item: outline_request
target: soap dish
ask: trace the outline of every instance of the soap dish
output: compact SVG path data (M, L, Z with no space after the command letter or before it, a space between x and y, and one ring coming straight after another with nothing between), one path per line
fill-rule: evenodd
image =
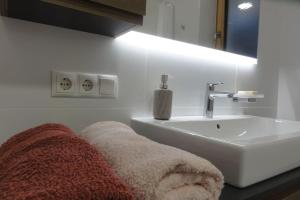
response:
M244 102L253 103L257 101L257 99L261 99L264 98L264 94L247 95L238 94L234 94L233 97L232 96L234 102Z

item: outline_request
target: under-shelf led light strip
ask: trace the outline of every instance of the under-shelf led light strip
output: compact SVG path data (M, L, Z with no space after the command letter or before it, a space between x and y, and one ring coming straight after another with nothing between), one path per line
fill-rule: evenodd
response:
M220 62L229 63L235 65L249 66L253 66L257 64L257 59L223 51L205 47L177 41L164 38L134 31L131 31L127 33L118 37L117 40L128 44L134 46L138 46L142 48L153 50L157 52L161 52L189 57L197 59L201 59L208 60L214 62Z

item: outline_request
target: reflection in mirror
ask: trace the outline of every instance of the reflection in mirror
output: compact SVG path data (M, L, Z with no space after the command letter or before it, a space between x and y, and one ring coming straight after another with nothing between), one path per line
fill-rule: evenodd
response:
M211 48L215 48L228 51L235 53L253 57L256 57L258 30L259 6L259 0L147 0L147 12L144 21L144 25L138 28L137 31L185 42L203 46ZM242 36L238 38L235 36Z
M246 1L238 0L228 0L227 8L226 37L226 43L225 47L227 51L244 55L252 57L257 57L258 26L259 22L259 18L260 0L250 0Z

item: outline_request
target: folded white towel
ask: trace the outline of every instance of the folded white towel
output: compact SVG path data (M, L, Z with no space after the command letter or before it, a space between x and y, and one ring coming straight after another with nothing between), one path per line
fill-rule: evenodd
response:
M187 152L168 146L157 143L150 140L137 134L129 127L123 124L116 122L100 122L86 128L82 132L81 136L97 148L101 152L112 167L125 182L134 189L138 200L218 200L223 184L223 177L220 171L209 162L204 159Z

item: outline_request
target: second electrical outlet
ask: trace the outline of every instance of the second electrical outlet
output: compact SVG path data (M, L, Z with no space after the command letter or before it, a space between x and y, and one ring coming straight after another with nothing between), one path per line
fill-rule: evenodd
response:
M94 97L98 97L99 95L100 86L99 83L98 75L94 74L79 74L79 94L82 96Z

